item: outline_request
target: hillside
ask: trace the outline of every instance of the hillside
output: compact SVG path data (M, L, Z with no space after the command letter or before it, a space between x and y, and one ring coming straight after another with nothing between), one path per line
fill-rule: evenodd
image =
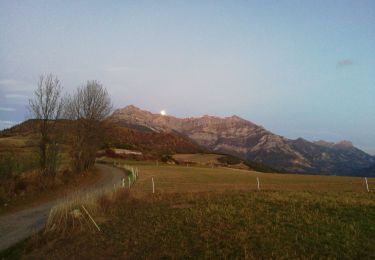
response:
M199 153L204 152L207 150L188 138L178 133L172 132L155 132L149 129L133 126L119 126L113 125L108 128L108 133L105 142L105 146L109 148L112 147L130 149L139 151L143 153L145 159L160 159L162 155L166 155L180 153Z
M375 162L373 157L353 146L347 141L340 142L335 144L322 141L313 143L303 139L291 140L273 133L258 125L237 116L225 117L224 118L205 115L201 117L180 119L172 116L163 116L142 110L134 106L129 106L117 110L110 116L109 120L114 123L120 125L130 125L150 129L153 131L161 133L169 133L178 132L187 136L199 144L214 152L231 154L246 160L253 161L265 164L280 171L303 173L336 174L339 175L354 175L358 174L358 170L369 166Z
M358 173L360 175L364 176L375 177L375 164L374 164L370 166L359 170Z
M131 124L123 122L118 122L114 124L112 120L105 121L106 134L102 146L102 150L98 152L98 156L105 154L110 156L141 160L168 160L172 154L205 154L210 153L210 149L199 144L185 135L175 131L161 131L138 124ZM28 120L8 129L0 131L0 155L11 152L20 155L26 153L26 155L35 154L37 147L37 134L35 126L35 120ZM70 138L69 132L65 131L71 122L68 120L60 120L57 124L57 129L56 133L59 137L59 141L63 148L65 153L64 158L68 157ZM263 172L276 172L276 170L264 164L245 160L243 162L247 168ZM240 159L227 155L222 155L222 164L232 166L233 162L239 163ZM126 149L129 153L116 154L115 149ZM142 155L133 155L138 153Z
M114 125L110 122L106 122L106 136L103 145L106 148L123 148L141 151L146 159L159 159L164 154L187 153L197 153L206 152L207 150L185 136L177 132L156 132L148 128L134 125ZM36 120L28 120L0 132L0 153L12 151L25 152L24 147L36 148L37 144L35 141L37 133L35 125ZM57 124L57 129L56 134L59 134L59 139L60 143L69 144L69 132L64 130L69 128L70 120L60 120Z

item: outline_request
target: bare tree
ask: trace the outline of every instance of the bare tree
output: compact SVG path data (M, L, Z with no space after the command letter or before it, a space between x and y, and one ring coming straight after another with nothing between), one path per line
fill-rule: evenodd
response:
M110 113L112 109L111 101L107 91L98 81L88 81L85 85L77 89L76 93L68 99L65 111L66 117L72 120L73 132L72 149L71 153L73 166L77 172L81 172L91 167L95 162L96 153L103 141L104 129L102 122Z
M37 88L34 92L34 97L29 100L29 110L34 118L37 119L36 122L40 136L39 146L40 160L40 166L45 175L51 175L55 173L57 165L58 145L56 138L54 135L57 120L61 117L63 107L62 88L57 77L51 74L40 76Z

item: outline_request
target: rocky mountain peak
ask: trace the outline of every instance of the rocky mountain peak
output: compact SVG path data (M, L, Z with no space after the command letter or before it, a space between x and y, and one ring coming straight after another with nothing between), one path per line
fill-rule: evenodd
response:
M156 132L177 132L193 140L198 144L215 152L230 154L252 161L264 163L274 168L282 171L295 172L349 174L357 169L363 167L367 167L375 162L375 159L371 156L358 149L353 149L352 143L348 141L342 141L337 143L333 143L322 141L311 142L307 140L300 138L296 140L291 140L275 134L247 120L235 115L227 117L222 117L205 115L201 117L177 118L173 116L164 116L145 111L135 106L131 105L121 109L116 110L109 119L122 125L133 125L141 126Z
M151 112L144 110L136 106L132 105L129 105L123 108L116 109L112 115L127 114L133 114L142 115L140 114L149 115L154 115Z
M233 116L228 117L233 119L244 120L242 118L236 115L231 115Z
M341 141L335 144L335 147L340 148L352 148L354 147L351 141L346 140L342 140L344 141Z

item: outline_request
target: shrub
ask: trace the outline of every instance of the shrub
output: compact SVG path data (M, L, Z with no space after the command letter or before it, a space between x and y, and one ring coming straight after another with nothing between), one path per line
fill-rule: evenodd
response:
M217 160L222 163L230 165L234 165L239 164L243 161L238 158L233 156L229 156L230 155L226 156L223 156L218 158Z

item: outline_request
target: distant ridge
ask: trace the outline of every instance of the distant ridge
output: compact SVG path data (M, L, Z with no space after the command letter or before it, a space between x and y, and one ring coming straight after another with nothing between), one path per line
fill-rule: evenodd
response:
M247 120L241 118L235 115L227 117L220 117L205 115L201 117L178 118L173 116L168 115L164 116L143 110L133 105L118 109L109 117L109 120L117 124L123 124L146 128L156 132L178 132L190 138L199 144L213 151L230 154L248 160L256 162L263 163L281 171L301 173L347 175L353 175L362 174L360 170L375 164L375 158L353 146L350 141L343 141L336 143L332 143L323 141L311 142L300 138L293 140L275 134Z

